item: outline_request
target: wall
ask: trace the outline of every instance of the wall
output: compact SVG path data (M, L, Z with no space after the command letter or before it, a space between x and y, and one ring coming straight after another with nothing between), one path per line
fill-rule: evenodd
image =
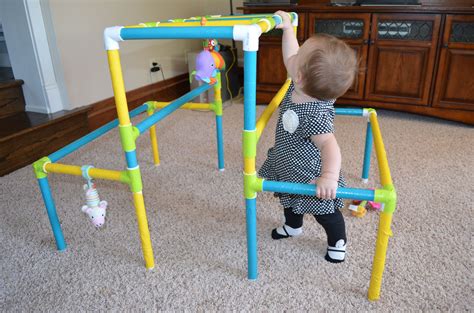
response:
M102 35L104 28L116 25L128 25L172 18L182 18L210 14L230 14L229 2L220 0L172 0L99 0L49 0L49 5L55 36L64 74L64 78L71 109L93 103L113 96ZM120 48L121 58L126 89L131 90L151 83L149 72L150 59L156 59L161 64L166 78L173 77L188 71L185 61L186 52L199 49L201 41L195 40L158 40L154 41L136 41L122 42ZM234 6L242 5L242 1L235 1Z
M3 31L1 21L0 19L0 67L10 67L11 65L8 55L8 52L4 37L3 35Z

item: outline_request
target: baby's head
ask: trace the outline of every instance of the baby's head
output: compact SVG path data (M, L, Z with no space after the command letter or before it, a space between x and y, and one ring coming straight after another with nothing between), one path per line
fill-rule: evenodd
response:
M306 94L311 97L323 100L335 99L341 96L351 87L358 68L358 62L356 56L355 51L342 41L332 36L324 34L318 34L311 37L300 47L294 63L296 75L295 84Z

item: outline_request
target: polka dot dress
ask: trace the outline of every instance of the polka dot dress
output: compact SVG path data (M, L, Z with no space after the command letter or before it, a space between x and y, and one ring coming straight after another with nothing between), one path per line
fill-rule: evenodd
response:
M275 146L269 149L267 158L259 171L259 175L267 180L300 183L308 183L321 175L321 151L312 143L310 136L334 132L334 121L335 111L333 104L335 100L300 103L296 104L291 102L291 94L295 87L292 82L280 106L280 111L275 134ZM343 201L339 198L328 200L323 200L316 197L310 196L275 193L284 208L292 208L294 213L299 214L306 213L320 215L333 213L344 206ZM338 183L338 187L345 187L344 178L340 175Z

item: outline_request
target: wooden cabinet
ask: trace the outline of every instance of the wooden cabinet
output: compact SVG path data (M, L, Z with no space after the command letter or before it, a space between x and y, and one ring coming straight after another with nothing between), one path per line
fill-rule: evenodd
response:
M413 105L428 105L433 74L440 23L440 15L374 14L372 20L372 28L370 40L370 47L366 88L366 100L382 101Z
M344 41L356 51L359 62L359 72L352 86L344 96L344 98L351 99L363 99L364 95L364 88L366 73L366 68L370 23L370 14L366 13L353 14L343 13L333 13L329 14L321 13L313 13L309 15L308 32L308 36L319 33L323 33L332 35Z
M306 1L305 4L287 8L276 7L256 8L244 7L244 13L261 13L274 12L279 9L298 12L300 20L297 37L301 44L314 33L327 33L344 41L355 50L360 61L359 73L355 82L345 95L338 99L336 105L370 107L404 111L474 124L474 10L471 6L449 7L434 7L430 6L412 7L333 7L325 5L311 5ZM257 103L265 104L270 101L286 79L286 70L283 64L281 50L281 31L277 30L267 35L262 35L258 55L257 94Z
M278 29L274 29L268 33L262 34L260 41L257 62L257 103L269 103L275 94L287 79L287 72L283 60L281 45L282 30ZM299 14L299 26L297 30L297 35L298 41L302 44L305 38L305 27L306 19L304 14Z
M443 37L438 71L433 103L433 107L469 110L474 110L474 15L447 15L446 20Z

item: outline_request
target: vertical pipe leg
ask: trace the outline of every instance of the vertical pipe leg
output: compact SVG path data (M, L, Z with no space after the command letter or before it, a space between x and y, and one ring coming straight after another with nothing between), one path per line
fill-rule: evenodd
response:
M222 116L217 116L216 114L216 130L217 142L218 162L218 167L219 171L224 171L225 167L224 166L224 158L223 137Z
M364 183L368 182L370 168L371 150L372 152L373 138L372 129L370 121L367 122L366 138L365 142L364 159L363 164L362 179Z
M152 149L154 164L155 166L159 166L160 165L160 161L159 154L157 138L156 133L156 126L151 126L150 129L150 137ZM147 112L148 116L151 116L153 114L154 110L148 110Z
M257 179L255 165L257 140L256 121L256 69L257 51L244 51L244 118L243 141L244 171L244 191L246 202L247 249L248 255L248 278L253 280L257 279L258 275L257 244L257 230L256 207L256 193L254 184Z
M380 212L380 218L378 232L374 257L373 262L371 278L368 293L368 299L372 301L378 300L380 297L380 293L382 282L382 277L385 265L386 255L388 244L389 237L392 236L391 227L392 213L396 204L394 203L390 203L385 205L384 211L387 211L391 213Z
M141 191L139 192L134 192L133 196L137 219L142 248L143 256L145 261L145 265L147 269L154 269L154 259L153 252L149 230L144 201L143 195Z
M53 198L51 194L50 188L47 177L39 178L38 177L38 181L41 192L46 208L48 216L51 226L56 243L57 249L62 250L66 249L66 244L61 228L55 205Z
M130 188L133 193L134 202L135 206L144 259L145 263L147 269L152 269L154 265L153 253L151 243L142 191L142 182L140 170L136 155L136 147L135 140L138 135L131 124L121 67L120 61L119 50L107 50L110 72L119 122L119 130L122 146L124 152L127 166L127 170L130 180Z
M258 266L257 243L257 229L256 202L256 198L252 199L246 199L246 220L247 242L248 266L248 279L255 280L258 278Z
M221 75L220 71L217 75L217 82L214 86L214 109L216 116L216 133L217 141L218 163L218 167L219 171L224 171L224 157L223 140L222 117L223 110L222 108L221 85L222 87L221 80Z

